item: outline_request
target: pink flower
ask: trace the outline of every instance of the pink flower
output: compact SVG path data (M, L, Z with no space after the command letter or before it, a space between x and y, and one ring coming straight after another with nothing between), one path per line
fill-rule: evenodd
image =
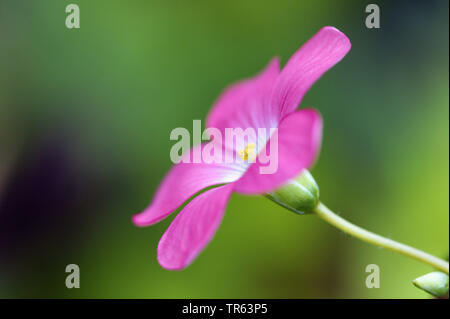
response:
M260 174L261 163L258 158L251 164L246 162L225 164L211 163L178 163L170 170L159 187L152 202L148 208L133 217L133 222L138 226L146 226L154 224L165 218L196 193L210 186L221 185L203 192L186 205L176 217L160 240L157 251L158 261L162 267L172 270L180 270L189 265L204 248L214 235L222 219L227 201L233 191L245 194L262 194L272 191L311 166L317 156L321 144L322 123L320 115L313 109L296 110L305 93L320 76L343 58L350 49L351 45L349 39L338 30L332 27L324 27L295 53L280 73L278 58L273 59L263 72L253 78L238 83L228 88L218 99L207 118L207 127L214 127L222 132L227 128L278 128L278 170L272 174ZM188 156L192 156L196 148L204 148L203 144L193 148ZM272 138L268 139L266 148L269 148Z

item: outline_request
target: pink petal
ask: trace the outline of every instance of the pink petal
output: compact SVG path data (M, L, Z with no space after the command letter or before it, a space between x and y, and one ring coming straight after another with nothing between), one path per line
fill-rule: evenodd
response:
M159 262L162 267L171 270L179 270L188 266L205 247L212 238L220 224L223 216L226 204L233 189L233 185L229 184L209 190L193 199L177 216L163 235L158 245L157 253Z
M246 169L234 164L216 164L214 163L208 164L204 162L196 163L183 163L175 164L166 176L157 190L153 200L148 208L139 214L133 216L133 221L136 226L147 226L158 222L166 217L175 210L187 200L201 190L209 186L232 182L240 178ZM193 149L188 155L192 160ZM199 147L201 148L205 145L193 147L195 149Z
M308 168L313 164L318 154L320 147L322 131L322 121L320 115L316 110L310 109L303 109L292 113L285 117L280 123L278 130L278 161L277 170L272 174L261 174L261 167L269 165L261 163L260 154L256 162L250 166L241 179L234 183L236 191L245 194L256 194L268 192L273 190L280 186L290 179L296 177L303 169ZM262 152L266 152L266 149L270 150L271 144L275 142L273 135ZM266 154L271 154L268 150Z
M281 118L293 111L297 108L304 95L316 80L343 58L351 48L351 44L348 38L336 28L327 26L323 28L297 51L291 58L283 69L275 85L273 92L272 106L278 111Z
M278 121L278 112L273 113L274 111L269 104L273 86L279 74L279 61L275 57L269 64L266 69L256 76L233 85L224 91L215 104L207 117L207 127L212 127L217 128L223 132L225 128L235 128L239 127L245 130L247 128L266 128L277 127Z

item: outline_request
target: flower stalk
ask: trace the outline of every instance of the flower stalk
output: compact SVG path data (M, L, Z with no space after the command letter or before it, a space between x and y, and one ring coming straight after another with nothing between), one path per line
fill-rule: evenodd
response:
M446 261L418 249L381 236L371 232L351 223L334 213L322 203L320 201L313 211L315 214L328 223L334 226L344 232L356 238L379 247L385 248L403 255L408 256L431 266L449 275L449 263Z
M319 200L319 187L310 173L305 169L297 178L293 179L274 191L265 196L289 210L299 214L308 213L312 213L333 226L350 235L361 240L379 247L384 248L420 261L433 267L448 275L449 273L449 262L410 246L395 241L376 234L351 223L334 213Z

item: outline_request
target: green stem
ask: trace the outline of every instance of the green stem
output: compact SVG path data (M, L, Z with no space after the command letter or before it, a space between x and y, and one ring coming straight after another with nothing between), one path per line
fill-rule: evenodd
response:
M437 269L446 273L449 274L449 263L444 260L412 247L375 234L366 230L347 221L334 213L323 204L320 201L313 211L317 215L325 221L346 233L361 240L380 247L385 248L415 259L432 266Z

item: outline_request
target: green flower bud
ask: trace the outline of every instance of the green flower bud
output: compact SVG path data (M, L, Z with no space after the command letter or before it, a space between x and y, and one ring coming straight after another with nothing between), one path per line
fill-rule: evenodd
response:
M417 278L417 279L413 280L413 284L417 287L437 297L442 297L447 295L449 290L449 277L446 273L435 271L437 272L432 272Z
M289 181L279 188L272 192L267 194L267 197L282 206L298 214L310 213L315 208L319 201L319 188L316 182L310 173L305 169L299 176Z

